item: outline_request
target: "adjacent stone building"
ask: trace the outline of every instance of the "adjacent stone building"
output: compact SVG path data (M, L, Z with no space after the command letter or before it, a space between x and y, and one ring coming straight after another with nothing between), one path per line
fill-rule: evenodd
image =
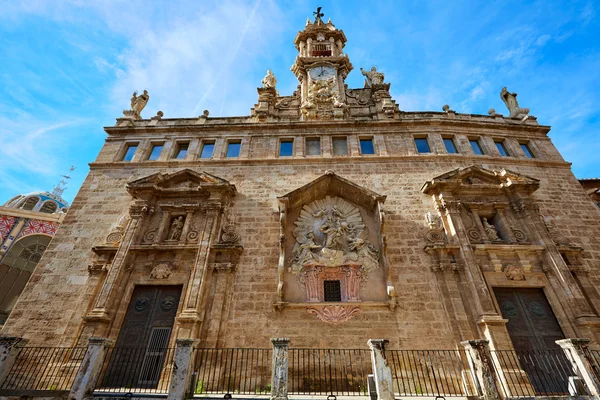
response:
M504 116L492 109L488 115L461 114L444 105L442 112L406 112L390 97L390 85L376 68L361 69L366 86L348 89L344 80L354 68L345 50L345 33L316 15L293 40L299 53L291 69L300 82L292 95L279 95L274 74L269 70L249 116L212 118L207 112L197 118L140 117L149 94L134 95L131 106L114 126L105 128L108 137L58 231L1 332L30 339L30 345L85 346L89 337L111 338L121 347L153 343L172 347L176 338L199 338L199 347L267 347L272 337L290 337L295 347L363 348L368 338L386 337L394 348L453 349L466 339L487 338L495 349L537 349L552 346L558 338L586 337L596 346L600 338L600 210L593 204L547 135L551 127L539 124L505 87L499 95L508 108Z

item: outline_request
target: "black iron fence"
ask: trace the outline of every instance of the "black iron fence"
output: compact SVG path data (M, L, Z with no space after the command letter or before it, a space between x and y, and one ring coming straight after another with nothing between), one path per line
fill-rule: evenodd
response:
M272 359L272 349L252 348L222 348L218 349L196 348L194 356L194 366L191 382L191 392L197 395L219 393L262 395L269 395L271 391Z
M0 383L0 389L5 390L26 390L49 391L66 391L70 390L80 365L85 355L87 348L67 348L45 347L23 347L20 351L16 359L4 381Z
M364 349L290 349L288 365L288 392L292 394L313 395L323 394L341 396L366 396L368 392L368 375L372 373L370 350Z
M462 350L386 350L388 363L391 369L395 393L401 396L445 396L443 397L477 395L469 367L468 354Z
M559 396L566 396L570 394L585 394L585 385L577 376L563 349L546 349L542 350L515 351L509 350L496 350L491 352L494 366L498 376L499 386L505 397Z
M115 347L107 349L102 370L102 376L96 391L102 392L125 393L168 393L170 384L175 348L132 348Z

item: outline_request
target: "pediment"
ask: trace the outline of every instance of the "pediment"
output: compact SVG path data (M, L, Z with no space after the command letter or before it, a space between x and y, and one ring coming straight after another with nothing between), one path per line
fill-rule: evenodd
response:
M490 170L477 166L471 166L464 168L459 168L438 176L425 183L420 191L426 194L433 194L445 191L450 191L454 193L477 191L496 191L504 189L513 188L531 193L539 188L539 180L528 176L505 169L499 171L495 170Z
M198 172L188 169L184 169L171 174L156 173L140 179L131 182L127 185L127 189L135 198L144 193L153 192L167 194L181 194L185 193L189 194L214 190L225 191L234 196L236 191L235 186L231 184L226 180L205 172Z
M326 196L335 196L343 198L363 207L369 211L373 211L376 207L378 202L383 203L387 197L374 192L338 175L331 171L329 171L313 181L278 198L282 202L286 203L288 208L302 207L302 205L311 203Z

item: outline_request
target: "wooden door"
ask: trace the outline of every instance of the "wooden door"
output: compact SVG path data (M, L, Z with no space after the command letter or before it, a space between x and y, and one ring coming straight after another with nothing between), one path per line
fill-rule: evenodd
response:
M564 339L564 335L542 289L534 288L493 288L503 317L508 320L507 327L515 352L510 354L502 353L507 363L518 363L527 374L529 380L537 394L568 394L568 377L571 371L571 366L561 349L554 341Z
M136 286L133 293L116 345L113 350L103 382L103 387L123 387L121 386L152 388L157 386L160 378L181 293L181 286Z

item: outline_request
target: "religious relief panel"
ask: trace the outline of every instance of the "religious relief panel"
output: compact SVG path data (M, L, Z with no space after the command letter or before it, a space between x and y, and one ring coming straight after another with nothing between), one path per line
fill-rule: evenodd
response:
M290 260L288 271L297 277L297 281L306 288L306 300L310 302L335 301L360 301L360 288L368 281L370 273L379 268L379 251L368 239L368 231L358 208L341 198L328 196L323 199L317 200L303 207L293 229L293 235L296 240L292 253L294 257ZM339 290L339 296L328 298L329 292Z

